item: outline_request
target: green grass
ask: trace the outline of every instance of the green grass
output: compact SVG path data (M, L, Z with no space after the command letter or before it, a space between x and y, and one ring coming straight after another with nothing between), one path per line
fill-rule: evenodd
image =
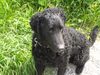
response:
M2 0L1 2L0 0L0 4L3 9L2 10L0 13L1 14L3 14L0 17L1 18L0 21L0 75L30 75L34 74L34 69L35 69L34 65L34 61L32 60L31 49L31 43L32 35L31 30L29 24L30 15L32 15L32 10L30 6L29 7L28 3L21 6L21 8L18 7L20 6L19 3L16 1L12 0L12 2L9 1L11 0L5 1L7 0ZM15 2L15 6L14 4Z
M31 54L31 44L32 34L31 29L29 25L29 21L32 15L39 11L41 11L45 9L45 8L52 7L62 7L64 10L67 17L67 20L66 25L77 28L77 29L81 31L81 30L85 32L86 33L91 30L92 27L96 25L100 26L100 1L98 0L88 0L84 1L78 0L50 0L52 1L48 0L1 0L0 3L0 75L33 75L34 73L35 68L34 65L34 61Z
M29 68L28 65L31 64L30 69L31 69L31 66L35 63L32 63L28 60L32 58L31 53L31 33L30 28L29 30L26 26L25 28L25 25L21 24L21 22L15 21L18 23L16 24L12 22L9 26L9 21L8 24L3 25L0 29L4 30L5 31L1 31L0 36L0 74L3 75L20 75L16 73L19 73L21 67L24 67L22 72L26 72L31 70L27 70ZM22 74L25 75L29 75L27 74ZM33 69L32 69L33 71L35 70ZM16 20L18 20L17 18Z

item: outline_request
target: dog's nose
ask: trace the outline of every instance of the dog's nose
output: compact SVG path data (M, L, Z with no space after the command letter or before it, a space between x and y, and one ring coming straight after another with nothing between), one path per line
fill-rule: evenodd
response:
M63 44L59 45L58 44L58 49L61 50L65 49L65 45Z

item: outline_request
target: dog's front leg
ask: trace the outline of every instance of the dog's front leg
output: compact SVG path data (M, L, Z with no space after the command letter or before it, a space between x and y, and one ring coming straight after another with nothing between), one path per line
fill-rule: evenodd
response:
M58 67L58 70L57 75L64 75L66 71L66 65L62 64L62 65Z
M68 64L69 60L70 55L69 57L68 51L67 53L66 53L60 58L59 59L59 63L57 75L65 75Z
M38 62L35 63L35 69L36 67L35 75L43 75L44 69L45 69L45 65L44 65L38 61Z

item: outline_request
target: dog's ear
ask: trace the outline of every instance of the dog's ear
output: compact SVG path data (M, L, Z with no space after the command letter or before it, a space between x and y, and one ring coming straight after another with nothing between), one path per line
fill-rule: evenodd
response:
M39 27L40 23L40 19L42 15L40 14L42 13L38 13L34 15L33 15L30 21L30 25L33 31L37 33L39 32L39 29L40 25Z
M60 16L63 21L66 22L66 17L63 9L59 8Z
M64 13L61 13L60 16L65 23L66 21L66 17Z
M33 31L37 33L40 33L41 31L41 27L45 24L47 23L47 19L46 18L43 14L44 13L38 13L35 15L33 15L30 21L30 25Z

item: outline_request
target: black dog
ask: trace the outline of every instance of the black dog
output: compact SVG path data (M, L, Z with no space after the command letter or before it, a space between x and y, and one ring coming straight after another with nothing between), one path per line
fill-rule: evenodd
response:
M31 22L30 23L31 27L34 32L34 35L32 41L32 53L34 57L35 61L35 65L37 72L35 72L35 75L43 75L44 70L46 66L58 67L57 75L64 75L65 72L67 67L68 63L71 63L77 66L76 69L76 74L80 74L81 73L86 62L89 58L89 49L93 44L94 43L97 36L98 29L97 25L96 28L95 26L91 33L90 38L88 41L85 37L85 36L74 29L72 28L65 27L65 23L66 19L64 14L62 10L58 8L51 8L47 9L42 12L38 13L31 18Z

